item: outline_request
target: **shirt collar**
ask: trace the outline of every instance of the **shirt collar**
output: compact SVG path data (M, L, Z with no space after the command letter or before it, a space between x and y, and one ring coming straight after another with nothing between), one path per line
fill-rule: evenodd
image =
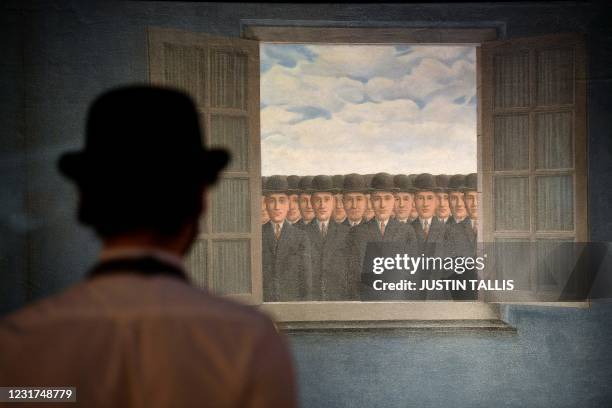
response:
M432 222L432 218L434 217L431 217L427 218L419 218L421 225L424 229L425 223L426 220L428 224L431 228Z

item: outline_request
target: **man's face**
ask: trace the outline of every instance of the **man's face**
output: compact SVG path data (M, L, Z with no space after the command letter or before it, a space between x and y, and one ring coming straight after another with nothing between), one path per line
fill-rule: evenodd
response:
M366 197L363 193L354 192L350 193L345 193L342 200L344 207L346 213L349 220L353 222L357 222L361 220L364 216L367 206L367 201Z
M373 192L371 196L372 205L375 216L378 221L387 221L391 216L394 210L395 204L395 195L391 192Z
M339 223L343 222L346 217L346 213L343 205L342 194L336 194L334 195L335 201L334 214L333 212L335 222Z
M301 215L305 222L309 222L315 217L315 213L311 204L311 194L299 194L299 207Z
M419 217L424 218L430 218L435 214L437 205L437 198L434 192L430 191L422 191L416 193L415 200L415 206Z
M464 200L464 194L459 191L451 191L449 194L449 204L452 214L456 221L461 221L467 217L467 211Z
M280 223L285 220L288 212L289 206L289 197L285 194L280 193L270 194L266 196L266 208L269 216L272 221L276 223Z
M261 219L262 225L266 223L270 220L267 210L266 205L266 197L264 196L262 196L262 202L261 215Z
M322 221L328 221L330 218L334 210L335 202L334 196L330 193L324 192L317 192L311 195L312 206L314 210L317 220Z
M298 195L296 194L292 194L290 195L289 196L289 208L287 216L287 220L292 223L294 223L299 220L301 216L299 206L298 199Z
M436 193L437 198L438 200L438 204L436 212L436 215L441 218L445 218L449 217L450 214L449 197L448 193L438 192L440 193Z
M408 192L400 192L396 194L395 211L396 218L403 221L409 218L412 211L414 199L412 194Z
M371 194L366 194L366 208L365 215L366 221L370 220L374 217L375 213L373 209L371 197Z
M411 213L410 214L410 218L414 220L414 219L418 218L418 213L416 209L416 206L414 200L413 200ZM413 196L414 198L414 195Z
M477 220L478 216L478 192L474 191L469 191L465 193L465 204L467 208L467 211L471 219Z

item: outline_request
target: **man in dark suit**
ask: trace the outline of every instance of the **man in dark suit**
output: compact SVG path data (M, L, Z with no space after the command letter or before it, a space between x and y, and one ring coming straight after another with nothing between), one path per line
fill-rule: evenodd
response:
M448 256L455 257L476 257L477 224L477 176L475 172L465 177L458 175L454 176L449 183L451 208L456 219L454 223L448 225L447 234L447 241L446 245ZM477 291L465 290L467 291L455 291L451 293L454 300L472 300L477 298ZM451 275L451 278L469 280L478 278L476 270L472 268L459 275L455 274ZM467 210L464 202L468 202L471 208L471 212Z
M368 190L365 180L363 176L352 172L344 177L342 200L347 217L342 224L352 227L354 227L365 221L365 212L368 205L367 203L368 199L365 194Z
M265 190L266 207L271 220L262 227L263 294L265 302L292 301L307 300L311 292L312 282L310 245L305 232L293 226L286 219L289 207L288 186L286 177L276 175L268 177Z
M349 266L352 277L352 293L354 297L358 296L362 289L370 288L360 288L363 274L368 275L371 271L365 270L364 262L369 243L385 243L387 246L380 246L380 250L392 256L396 253L406 253L410 256L416 256L416 237L413 229L391 217L395 206L395 194L397 190L393 182L393 177L386 173L378 173L372 178L370 192L374 217L369 221L361 224L352 229L349 235L349 245L350 257ZM403 298L404 294L384 294L391 298Z
M416 190L415 197L415 206L419 217L413 221L412 225L415 231L419 244L419 249L426 255L433 255L435 251L436 246L431 244L441 243L444 241L445 227L443 223L435 216L438 205L438 199L436 194L439 190L435 183L434 177L428 173L418 174L415 180L415 186Z
M307 234L311 244L312 256L312 300L348 300L349 289L347 271L347 239L350 227L333 221L332 216L335 206L335 196L339 190L333 185L332 177L324 175L317 175L313 180L311 185L312 189L311 199L315 214L315 220L306 226L304 230Z
M430 173L423 173L416 177L414 182L416 190L415 197L415 206L419 217L412 224L417 237L419 248L419 254L423 254L427 257L437 257L444 258L446 255L446 226L435 216L438 205L438 199L436 195L439 190L435 183L435 178ZM437 265L423 268L418 272L420 279L443 279L449 274ZM450 299L450 293L443 290L441 291L430 291L421 294L428 299L433 299L437 300Z
M301 219L294 224L300 229L304 229L315 217L314 211L311 204L311 185L313 178L312 176L301 176L298 186L298 190L299 194L298 199L299 208L301 216Z

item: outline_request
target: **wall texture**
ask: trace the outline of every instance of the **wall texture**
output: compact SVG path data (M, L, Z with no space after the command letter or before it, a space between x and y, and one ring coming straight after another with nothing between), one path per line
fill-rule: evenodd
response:
M4 55L0 60L0 123L2 127L0 153L0 314L6 313L31 300L56 292L79 279L94 258L99 245L91 233L74 223L75 190L59 177L54 164L60 152L81 147L86 109L93 96L114 85L147 80L146 27L151 25L199 31L226 36L239 36L241 24L249 20L299 21L333 24L415 26L477 26L498 27L501 37L510 38L560 32L586 32L589 43L589 209L591 238L595 241L612 241L611 192L607 185L612 175L612 140L609 119L612 109L612 35L609 27L610 13L607 7L580 2L477 4L278 5L141 2L118 3L112 2L50 1L8 2L0 6L0 45ZM589 309L506 306L503 317L519 329L516 335L419 333L305 334L292 337L304 407L506 406L511 407L599 407L612 405L612 325L612 304L596 303Z

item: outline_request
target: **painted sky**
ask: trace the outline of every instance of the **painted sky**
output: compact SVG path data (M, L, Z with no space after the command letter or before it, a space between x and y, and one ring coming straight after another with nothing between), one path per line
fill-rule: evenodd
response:
M468 173L476 171L476 81L475 48L454 46L341 45L261 44L261 111L262 175L283 174L307 175L387 172L392 173Z

